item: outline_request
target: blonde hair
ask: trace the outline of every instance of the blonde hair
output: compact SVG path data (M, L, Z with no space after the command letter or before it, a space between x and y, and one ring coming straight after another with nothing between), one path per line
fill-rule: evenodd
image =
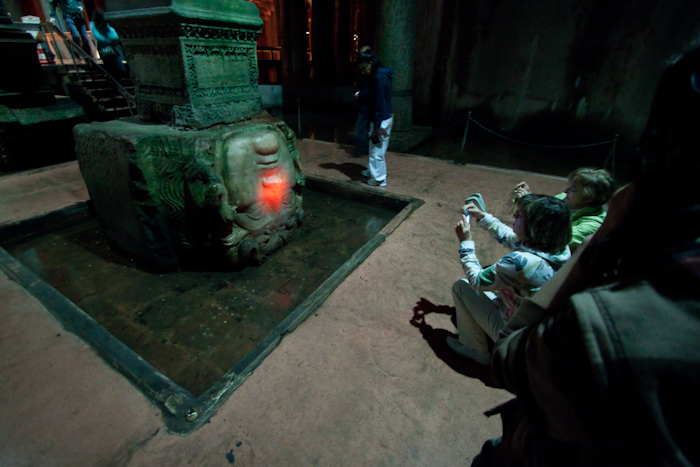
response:
M568 180L575 189L590 200L587 204L589 206L600 206L607 203L614 192L614 183L612 175L605 169L584 168L577 169L569 174Z

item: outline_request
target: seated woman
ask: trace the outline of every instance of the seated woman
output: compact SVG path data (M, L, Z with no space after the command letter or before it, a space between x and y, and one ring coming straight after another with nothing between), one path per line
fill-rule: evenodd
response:
M452 291L455 305L459 340L448 336L447 343L452 350L483 365L491 364L488 336L496 342L499 333L518 307L523 298L533 295L571 256L568 246L571 240L571 217L569 207L562 201L551 196L529 194L518 199L513 228L508 227L495 217L483 211L473 203L468 203L465 207L469 214L464 216L455 229L460 245L459 255L467 278L455 282ZM492 265L484 269L477 258L470 228L470 221L472 217L500 243L513 251Z
M614 191L614 185L613 178L609 172L603 169L579 168L568 175L569 185L564 193L558 194L556 198L564 200L571 210L572 214L572 239L569 245L572 251L576 250L583 240L597 231L602 224L606 216L606 211L602 208L610 199ZM526 182L522 182L516 186L514 192L517 199L532 192Z

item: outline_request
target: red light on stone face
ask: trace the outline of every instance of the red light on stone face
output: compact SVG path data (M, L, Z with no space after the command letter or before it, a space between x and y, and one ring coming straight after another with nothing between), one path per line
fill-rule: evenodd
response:
M289 181L285 172L278 169L272 169L263 172L261 178L261 187L259 193L259 198L272 212L279 213L281 206L282 199L289 188Z

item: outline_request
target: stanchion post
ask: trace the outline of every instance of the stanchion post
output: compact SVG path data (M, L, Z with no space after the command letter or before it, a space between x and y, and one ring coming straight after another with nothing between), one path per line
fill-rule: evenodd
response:
M301 117L300 102L300 98L297 98L297 138L301 138Z
M617 140L619 135L616 133L612 142L610 150L605 162L604 167L605 169L610 171L614 176L615 172L615 156ZM610 169L608 167L610 162Z
M457 161L458 164L464 164L464 160L463 159L466 141L467 136L469 127L469 125L471 118L471 111L469 111L466 123L462 141L458 160Z

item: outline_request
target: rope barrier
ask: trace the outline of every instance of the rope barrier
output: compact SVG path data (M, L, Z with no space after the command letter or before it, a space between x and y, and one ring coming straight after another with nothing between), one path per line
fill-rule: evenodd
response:
M458 120L457 120L450 124L444 127L437 130L433 130L433 135L445 132L459 126L468 120L468 118L463 118Z
M466 121L466 124L458 159L458 163L463 163L467 134L470 121L488 133L509 142L531 147L550 149L580 149L601 146L610 144L611 146L608 156L605 161L604 168L611 164L614 171L615 161L615 153L618 135L615 135L614 139L593 143L573 145L550 145L526 142L505 136L490 129L472 117L470 111L465 119L462 119L446 127L436 131L433 134L446 131ZM297 129L299 134L301 134L301 113L307 114L321 121L334 123L338 120L323 117L302 107L298 98L297 102L284 107L282 110L297 106Z
M541 148L560 149L573 149L586 148L610 144L615 142L615 139L596 143L576 145L547 145L524 142L499 134L494 131L489 129L471 117L470 115L467 120L469 120L489 133L507 141L522 145Z

